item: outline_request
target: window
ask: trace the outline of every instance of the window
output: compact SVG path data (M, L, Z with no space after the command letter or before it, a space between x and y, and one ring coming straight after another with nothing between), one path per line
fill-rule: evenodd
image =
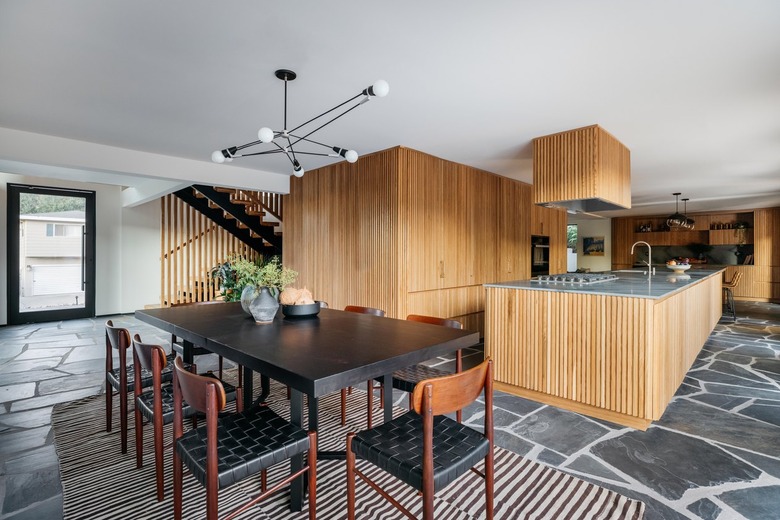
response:
M51 237L55 236L60 237L76 237L80 235L82 226L80 225L75 225L51 223L46 223L46 236Z
M567 248L571 248L573 253L577 251L578 226L575 224L567 226Z

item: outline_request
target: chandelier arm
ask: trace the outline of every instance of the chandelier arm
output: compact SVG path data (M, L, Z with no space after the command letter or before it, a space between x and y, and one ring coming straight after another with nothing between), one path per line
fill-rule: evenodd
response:
M291 144L291 146L296 144L302 140L306 139L309 136L328 125L338 119L345 115L351 111L362 105L362 103L358 103L332 119L301 137L298 140Z
M292 129L288 132L293 132L301 128L314 121L354 100L363 95L362 93L358 94L351 98L316 116Z
M289 135L294 138L298 140L295 143L302 141L322 146L326 148L332 149L333 147L330 145L326 145L326 144L293 134L289 134ZM302 152L296 152L299 153L304 153Z
M316 152L309 152L297 151L299 152L295 152L299 155L311 155L315 156L332 157L339 157L339 155L337 154L320 153Z
M268 155L273 154L284 153L283 149L279 150L268 150L260 152L246 153L235 157L245 157L263 155Z

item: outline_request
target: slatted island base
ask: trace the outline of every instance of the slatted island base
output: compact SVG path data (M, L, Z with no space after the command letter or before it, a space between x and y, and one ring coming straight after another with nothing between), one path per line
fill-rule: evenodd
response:
M641 273L617 273L618 280L588 285L569 285L520 281L486 285L486 311L485 350L494 360L495 389L619 424L643 430L660 418L706 340L720 318L722 310L721 299L722 270L691 270L684 277L661 272L649 278Z

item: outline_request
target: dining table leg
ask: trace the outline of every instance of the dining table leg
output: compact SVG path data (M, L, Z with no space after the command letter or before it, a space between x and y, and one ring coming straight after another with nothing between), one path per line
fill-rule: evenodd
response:
M384 414L384 423L390 422L393 418L393 397L392 374L387 374L382 377L384 388L383 396Z

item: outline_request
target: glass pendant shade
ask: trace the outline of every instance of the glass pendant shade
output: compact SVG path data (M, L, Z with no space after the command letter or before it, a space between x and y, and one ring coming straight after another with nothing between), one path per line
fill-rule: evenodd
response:
M682 227L686 230L694 230L695 226L695 221L687 216L687 204L688 198L683 198L684 205L684 209L685 221Z
M679 206L678 208L679 199L678 198L681 193L672 193L676 198L676 208L675 213L671 215L667 218L666 223L667 227L671 230L675 230L682 229L687 219L684 215L679 213Z

